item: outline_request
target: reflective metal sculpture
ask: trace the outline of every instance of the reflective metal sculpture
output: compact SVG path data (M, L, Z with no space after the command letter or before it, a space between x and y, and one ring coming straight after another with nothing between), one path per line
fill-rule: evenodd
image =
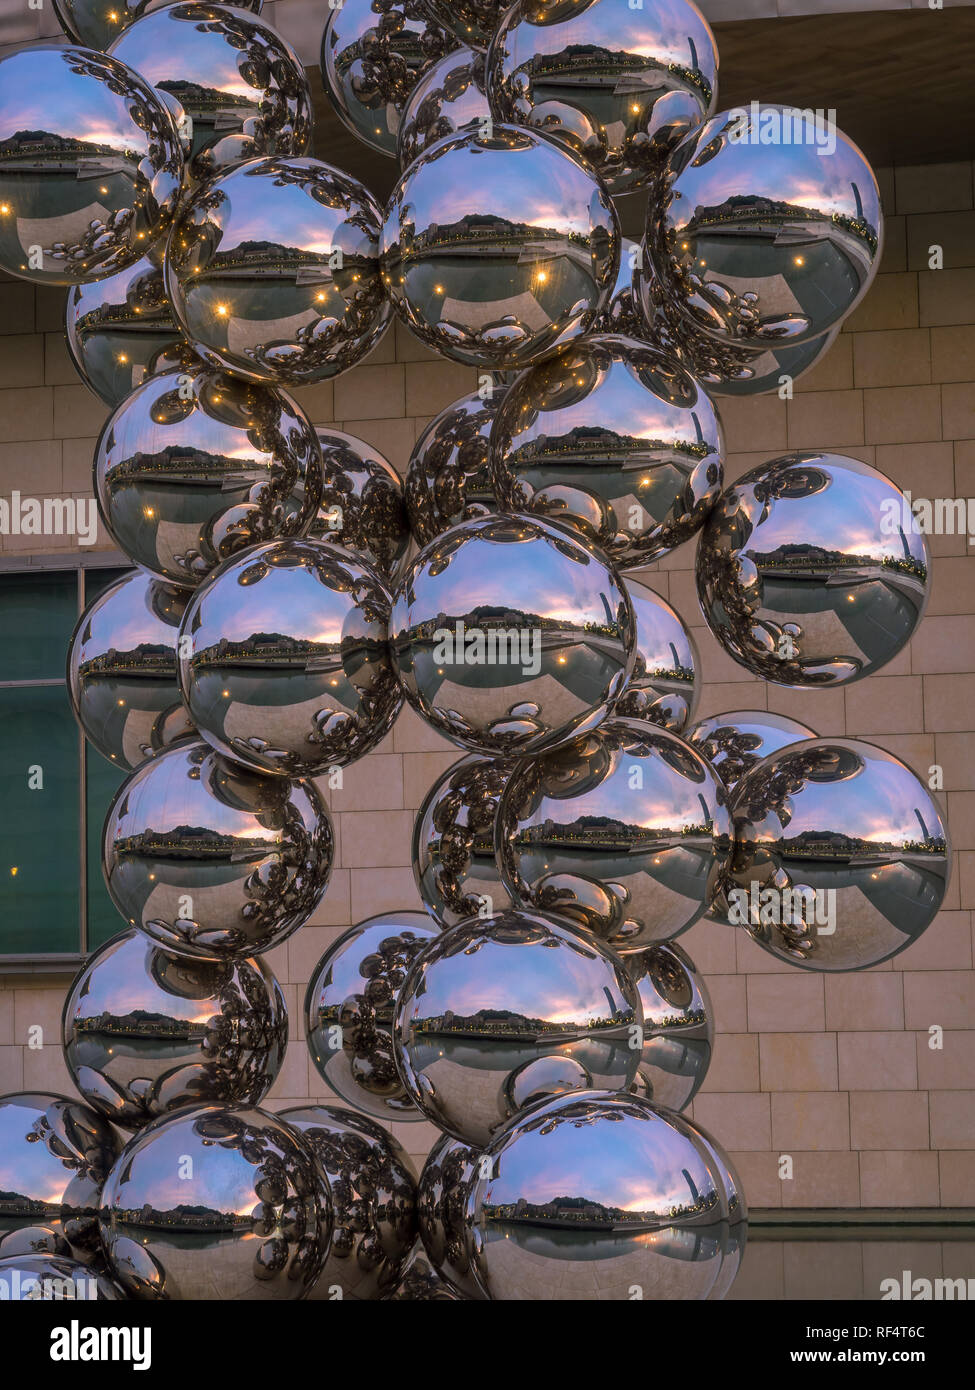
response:
M123 29L151 8L160 4L162 0L53 0L54 11L65 32L74 40L91 48L105 50L119 35ZM257 13L261 10L263 0L236 0L235 8Z
M135 570L107 588L89 605L75 629L67 657L67 687L74 711L89 742L114 765L130 771L176 740L194 732L181 697L177 679L177 636L189 593Z
M715 1022L712 1004L706 985L689 956L674 942L660 944L626 957L626 967L639 992L644 1018L642 1055L637 1077L630 1091L673 1111L681 1111L691 1102L704 1081L713 1055Z
M261 958L220 961L191 960L158 947L142 933L130 930L110 940L90 956L68 992L62 1014L62 1040L65 1060L77 1088L91 1106L118 1126L135 1130L154 1119L190 1104L260 1104L283 1064L288 1035L287 1003L275 978Z
M573 0L559 4L517 0L505 14L489 52L488 75L490 101L498 119L530 126L556 139L592 164L614 195L654 184L674 147L713 112L717 99L718 56L711 30L696 6L686 0L661 0L635 5L613 0Z
M708 1296L708 1301L719 1301L725 1298L738 1274L747 1240L748 1209L740 1181L723 1146L698 1124L693 1125L692 1136L696 1143L704 1148L711 1169L721 1180L724 1190L727 1224L724 1232L722 1265L717 1279Z
M597 730L567 747L517 765L499 802L497 821L498 853L502 879L516 900L567 919L590 931L618 952L629 954L678 936L702 916L711 901L732 851L732 826L724 786L699 751L666 730L614 716Z
M399 125L407 102L418 81L456 43L430 16L421 0L343 0L343 4L331 8L322 38L321 70L324 87L341 119L357 138L380 153L395 157Z
M332 1221L331 1199L326 1177L302 1137L280 1119L258 1108L202 1105L156 1120L130 1141L105 1184L100 1226L112 1272L130 1297L142 1300L256 1301L301 1298L314 1286L328 1253Z
M495 859L495 819L500 796L508 779L512 765L471 753L454 764L434 783L417 812L412 839L412 863L419 893L429 913L441 927L449 927L474 916L488 916L511 907L511 900L500 880Z
M421 1173L417 1191L417 1207L419 1228L424 1250L437 1276L456 1298L480 1299L483 1295L471 1276L466 1245L465 1208L467 1192L474 1178L480 1155L478 1151L444 1134L433 1146Z
M464 46L448 53L425 72L410 95L400 122L398 137L398 156L401 167L405 169L422 153L440 139L458 132L482 131L491 125L492 119L484 84L484 54Z
M407 1094L394 1062L391 1032L395 1000L413 960L438 933L428 917L420 912L400 912L373 917L344 933L327 950L313 972L305 997L306 1035L313 1062L328 1087L357 1110L374 1118L401 1121L419 1121L425 1118Z
M643 1036L643 1017L638 993L619 960L590 936L543 914L512 911L483 919L473 918L443 932L413 963L396 1001L393 1038L397 1067L412 1101L441 1129L465 1144L483 1148L521 1109L547 1096L588 1089L624 1091L635 1081Z
M649 337L641 303L635 288L636 266L643 261L643 245L624 237L621 242L620 267L611 297L603 313L593 326L593 331L600 334L620 334L645 342Z
M790 345L821 336L840 322L861 299L876 272L882 247L882 215L876 178L860 150L839 131L807 112L753 102L750 109L720 113L684 140L672 156L662 197L651 204L646 246L657 273L690 322L719 343L754 349Z
M383 1301L458 1301L459 1295L455 1294L439 1276L427 1257L421 1243L417 1241L404 1269L400 1282L394 1291L383 1295Z
M290 396L272 387L249 382L199 364L173 368L149 378L129 396L105 423L96 450L94 469L99 505L105 524L120 546L136 563L179 586L194 587L222 561L259 542L306 532L318 512L322 491L321 456L314 428Z
M263 952L284 941L306 921L325 892L333 862L333 834L328 812L313 782L260 774L227 760L202 742L183 741L164 751L133 773L117 792L104 826L103 865L108 891L125 921L176 954L221 961Z
M701 680L699 656L690 632L674 609L650 588L629 578L626 583L636 618L636 660L629 684L614 706L614 714L656 725L680 734L692 718L700 696Z
M235 162L271 155L302 156L310 149L313 118L312 101L302 63L292 47L270 24L241 9L202 0L189 0L149 11L129 25L111 47L110 53L136 70L155 90L178 100L191 124L191 142L186 171L194 182L211 178Z
M115 273L137 262L168 229L180 189L184 158L170 112L153 90L137 73L116 59L87 48L43 44L18 48L0 57L0 268L17 277L48 285L71 285Z
M66 1243L73 1257L87 1261L98 1249L97 1216L101 1190L121 1148L117 1134L99 1114L79 1101L58 1095L25 1092L0 1096L0 1220L5 1231L43 1225Z
M808 969L826 972L866 969L892 957L915 941L932 922L944 901L952 861L946 828L934 798L914 772L890 753L857 739L817 738L789 746L760 762L738 782L731 804L736 847L728 878L729 922L745 927L760 946L778 959Z
M82 1263L62 1256L39 1254L0 1256L0 1297L5 1301L20 1302L76 1300L95 1301L116 1301L123 1296L111 1280Z
M167 289L177 320L201 357L250 379L298 387L330 378L356 364L378 341L390 321L379 272L380 208L366 188L351 177L316 160L304 158L247 160L200 187L182 206L171 233L166 259Z
M320 508L308 532L311 539L333 542L369 562L387 579L392 579L409 545L410 530L400 477L385 457L366 442L329 426L316 429L323 462L323 493Z
M798 741L817 737L815 731L796 720L773 712L760 710L741 710L710 716L695 723L686 733L687 741L698 748L711 765L729 791L761 760Z
M498 509L491 477L489 450L489 438L495 416L504 394L504 387L492 383L484 392L478 391L462 398L443 410L424 429L412 451L405 484L405 499L412 531L420 547L429 544L450 527L460 522L496 513Z
M397 184L388 203L382 233L383 281L395 309L410 330L431 348L457 361L497 370L524 368L553 348L587 331L607 304L618 272L620 235L617 214L597 177L582 161L541 135L511 126L496 125L490 135L461 132L436 143L410 165Z
M421 0L425 7L439 24L451 31L464 43L480 49L486 49L511 0Z
M789 686L827 687L846 684L875 673L895 657L911 638L923 616L930 587L927 543L901 490L881 473L856 459L828 453L800 452L772 460L749 471L722 494L703 531L697 555L697 588L704 615L717 640L737 662L768 681Z
M634 663L635 629L631 600L607 561L581 539L561 527L527 517L503 516L477 519L457 525L426 547L408 568L396 591L390 630L394 661L408 700L431 725L456 744L489 755L532 754L596 727L625 687Z
M192 598L183 620L179 665L180 684L189 715L205 738L221 753L257 771L294 777L319 774L351 763L373 749L391 729L403 700L391 663L388 644L390 596L378 573L363 560L336 546L306 539L256 546L223 566Z
M313 1300L355 1299L376 1300L396 1290L417 1236L416 1174L403 1146L376 1122L364 1116L332 1106L314 1105L280 1111L279 1118L300 1134L326 1173L332 1197L333 1227L329 1257L309 1297Z
M495 492L502 508L563 522L597 545L623 570L646 566L691 537L702 526L722 487L724 449L721 428L715 408L699 384L673 360L631 338L604 334L568 345L520 377L508 390L494 420L490 445Z

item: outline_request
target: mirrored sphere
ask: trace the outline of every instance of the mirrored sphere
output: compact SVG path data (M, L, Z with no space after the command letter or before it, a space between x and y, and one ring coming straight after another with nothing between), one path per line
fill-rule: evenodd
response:
M425 7L438 23L455 34L464 43L476 48L486 48L511 0L423 0Z
M287 41L267 23L240 8L191 0L159 8L135 20L111 46L110 53L136 70L157 92L176 98L191 123L191 141L186 170L194 181L211 178L233 163L268 155L301 156L310 148L313 118L311 97L301 60Z
M391 665L388 642L390 596L378 573L357 556L327 543L299 540L259 546L228 562L194 595L184 615L179 662L180 684L189 715L208 742L227 756L258 771L294 776L315 775L349 764L373 749L390 730L402 704L402 695Z
M429 1120L461 1142L483 1148L502 1126L526 1106L545 1097L575 1090L627 1090L635 1079L640 1058L643 1018L638 993L619 960L590 936L543 914L512 911L482 919L472 918L445 931L414 961L396 1001L393 1034L396 1063L408 1093Z
M412 860L418 891L428 912L441 927L452 926L475 915L492 915L512 906L510 897L500 880L495 859L495 820L498 804L512 765L471 753L449 767L428 792L417 813L413 828Z
M495 417L490 446L495 490L502 508L563 522L600 547L622 570L647 566L698 532L720 493L723 477L724 446L719 417L704 390L678 363L633 339L605 334L570 344L518 378L506 393Z
M818 337L839 323L863 296L877 270L882 246L882 214L876 178L860 150L839 131L788 108L752 102L751 108L720 113L686 138L673 154L662 198L651 201L646 246L656 270L690 322L717 341L747 348L792 344Z
M76 627L68 653L67 686L74 712L89 742L114 765L131 771L163 748L194 731L178 687L176 644L188 593L136 570L112 584L89 605Z
M62 1041L65 1060L75 1085L88 1103L113 1123L134 1130L158 1117L190 1104L259 1104L272 1085L283 1063L288 1036L287 1002L275 978L261 958L228 961L194 960L165 951L140 932L130 930L110 940L91 955L68 992L62 1014Z
M462 47L451 51L426 71L412 91L403 113L398 136L398 159L403 170L439 139L454 133L480 130L492 120L484 85L484 54Z
M730 803L736 840L728 887L729 922L747 928L758 944L778 959L811 970L827 972L866 969L900 953L926 930L943 904L952 865L948 833L937 804L924 783L899 758L871 744L852 739L817 738L788 746L757 765L739 781Z
M314 428L298 405L286 394L274 388L245 381L199 364L170 369L146 380L108 418L97 445L94 472L100 510L108 530L130 558L153 573L183 587L194 587L225 559L262 541L305 533L317 513L322 493L321 456Z
M53 0L54 11L64 31L77 42L103 51L116 39L124 28L149 10L167 2L167 0ZM256 13L261 10L263 0L237 0L236 8Z
M138 261L170 226L181 184L184 160L170 111L140 75L116 59L90 49L67 45L39 44L13 49L0 58L0 268L17 277L48 285L70 285L113 274Z
M415 558L396 590L390 632L395 665L408 700L429 723L450 740L473 751L502 756L537 752L597 726L624 688L634 665L635 625L630 599L611 566L588 544L561 527L526 517L501 516L477 519L452 527Z
M861 461L833 453L800 452L774 459L747 472L721 495L704 528L697 554L697 589L704 615L714 636L737 662L769 682L796 687L840 686L875 673L894 658L912 637L923 616L930 588L928 548L903 492L884 475Z
M639 992L644 1018L642 1053L638 1073L630 1091L674 1111L682 1110L694 1097L704 1081L713 1055L715 1023L713 1008L706 984L688 955L674 942L657 945L626 957L626 967Z
M115 1301L123 1296L109 1278L95 1272L89 1267L72 1259L54 1255L37 1253L5 1256L0 1258L0 1286L3 1290L3 1301L60 1301L64 1299Z
M256 773L219 755L205 743L186 740L165 750L133 773L115 795L104 829L103 867L110 896L126 922L176 954L207 960L225 960L265 951L287 939L308 919L326 890L334 854L330 816L313 782Z
M407 911L378 915L346 931L327 950L313 972L305 997L306 1035L313 1062L329 1088L358 1111L375 1118L402 1121L420 1121L425 1118L408 1095L395 1066L391 1034L395 1001L411 963L439 932L426 913Z
M105 1183L100 1230L112 1271L130 1297L142 1300L258 1301L302 1298L313 1286L327 1257L332 1223L331 1199L327 1179L301 1136L277 1117L258 1108L202 1105L154 1121L131 1140Z
M373 149L395 158L400 121L415 84L456 42L433 20L421 0L343 0L342 4L330 9L322 38L321 70L324 87L341 119L355 136Z
M495 416L504 394L504 387L492 386L483 396L479 391L464 397L442 410L424 429L412 451L405 484L405 498L413 534L420 546L429 544L450 527L460 522L496 513L498 509L490 470L489 439Z
M609 0L564 0L557 4L517 0L506 12L489 52L488 79L491 104L498 119L531 126L556 139L592 164L614 195L650 185L657 179L671 150L713 112L717 99L718 56L712 32L697 7L686 0L656 0L645 5Z
M3 1192L2 1219L4 1231L43 1225L66 1243L73 1256L87 1261L98 1249L97 1218L101 1189L122 1147L118 1135L98 1113L79 1101L55 1094L27 1093L0 1095L0 1188Z
M459 1295L455 1294L439 1276L427 1257L421 1243L417 1241L408 1259L399 1283L394 1291L383 1295L383 1301L459 1301Z
M332 1198L333 1218L332 1242L323 1271L309 1296L311 1300L334 1300L337 1296L357 1300L377 1300L396 1289L416 1239L416 1171L401 1144L373 1120L334 1106L293 1107L279 1112L279 1118L300 1134L327 1175Z
M565 748L520 763L513 772L499 804L497 823L499 865L503 881L516 900L559 915L592 932L618 952L630 954L677 936L700 918L711 901L732 852L732 826L724 786L699 751L666 730L614 716L599 729Z
M466 1246L465 1207L467 1191L474 1177L480 1155L478 1151L444 1134L433 1146L421 1173L417 1193L417 1207L420 1233L424 1250L436 1274L456 1297L480 1300L483 1295L471 1276Z
M437 142L410 165L396 185L387 206L382 235L383 281L395 309L410 330L430 347L448 357L472 365L501 370L527 367L549 350L587 331L607 305L618 271L620 235L617 214L597 177L582 161L542 135L498 124L490 135L461 132Z
M323 493L320 508L308 532L310 539L333 542L372 564L387 580L393 576L409 546L410 532L401 479L388 460L369 443L330 427L317 427L317 435L323 462Z
M599 334L619 334L645 342L649 337L640 302L634 287L635 277L635 261L642 259L644 253L641 244L624 237L621 242L621 251L619 272L608 304L593 326L593 331Z
M379 340L390 319L379 271L380 208L366 188L355 179L312 158L246 160L201 187L182 205L167 247L166 284L177 320L201 357L250 379L298 387L331 378L361 360Z
M656 725L679 734L693 717L698 701L702 682L699 656L689 629L673 608L650 588L632 579L627 579L626 584L636 618L636 658L630 682L614 706L614 714Z
M687 741L699 749L730 792L739 780L764 758L800 740L817 738L815 731L797 720L773 712L760 710L740 710L710 716L695 723L686 733Z
M730 1290L738 1274L747 1241L748 1209L741 1183L723 1146L696 1122L693 1126L693 1138L706 1151L711 1169L720 1177L724 1189L727 1223L724 1234L722 1265L717 1279L708 1296L709 1301L722 1301Z

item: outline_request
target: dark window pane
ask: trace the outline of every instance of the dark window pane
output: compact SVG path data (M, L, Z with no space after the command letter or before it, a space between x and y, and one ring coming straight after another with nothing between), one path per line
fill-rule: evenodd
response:
M135 572L135 567L129 566L120 568L110 567L86 567L84 571L84 601L86 607L92 603L98 595L122 577Z
M125 779L126 773L109 762L89 745L86 760L87 880L87 906L88 948L93 949L124 929L126 924L109 897L104 881L101 848L104 822L116 791Z
M74 570L62 572L3 575L0 579L0 682L64 677L69 640L78 615L77 575Z

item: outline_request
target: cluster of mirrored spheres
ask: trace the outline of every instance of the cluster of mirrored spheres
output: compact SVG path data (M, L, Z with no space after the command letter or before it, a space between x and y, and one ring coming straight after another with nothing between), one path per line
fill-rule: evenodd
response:
M0 266L18 277L67 287L66 334L78 373L112 410L96 449L93 484L107 531L136 566L80 618L68 657L70 697L91 747L127 774L104 822L103 871L124 930L88 958L63 1006L63 1053L81 1099L26 1093L0 1098L0 1271L18 1271L22 1289L80 1276L101 1299L718 1299L731 1287L745 1246L746 1201L722 1146L682 1114L706 1077L715 1040L707 986L676 938L703 917L719 932L741 927L778 960L812 971L862 970L902 951L930 925L945 895L950 853L940 811L919 777L883 749L758 709L696 717L702 670L685 621L632 573L696 539L698 591L708 627L731 658L769 683L834 689L877 672L908 643L926 609L930 559L898 487L861 461L815 450L774 458L725 485L721 397L773 390L820 358L876 273L883 233L876 180L856 146L782 106L720 111L714 37L690 0L583 0L561 7L528 0L349 0L323 10L322 79L343 122L402 169L385 208L357 180L311 155L312 103L301 61L260 13L260 3L55 0L67 39L19 49L0 61ZM304 1030L329 1101L274 1114L261 1108L286 1055L288 1008L262 954L302 929L327 891L336 844L323 790L387 736L405 702L459 751L417 812L412 852L422 911L388 912L340 934L307 982ZM362 361L396 317L444 357L479 368L481 389L444 409L417 441L405 480L367 443L310 421L289 390L329 379ZM390 1124L422 1120L442 1131L419 1178ZM645 239L623 240L617 199L638 192L648 204ZM824 893L837 905L830 931L816 915Z

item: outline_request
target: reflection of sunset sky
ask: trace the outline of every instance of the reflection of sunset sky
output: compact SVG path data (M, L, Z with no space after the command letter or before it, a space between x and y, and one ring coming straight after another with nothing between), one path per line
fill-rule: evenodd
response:
M919 809L931 836L943 832L929 800L913 775L877 750L869 774L861 772L833 785L808 783L802 792L788 799L793 816L783 836L789 840L805 831L818 832L835 831L870 841L889 841L918 840L921 835L920 825L914 812ZM778 821L773 812L769 822L773 832Z
M272 582L281 579L282 571L272 572L267 578L242 590L236 585L214 586L207 594L204 612L207 631L233 642L243 642L258 634L281 634L299 640L338 647L346 635L345 626L350 618L351 597L332 593L309 572L296 569L290 572L287 585ZM365 619L353 612L350 619L360 631L366 627ZM199 634L188 628L194 638L194 650L201 648Z
M123 98L110 95L105 87L100 89L98 97L93 104L93 79L86 75L72 73L67 62L59 76L55 117L52 113L52 95L49 89L50 73L50 50L36 50L17 53L18 67L28 63L37 65L38 80L32 91L26 80L18 85L18 106L7 126L0 129L0 139L8 138L17 131L34 130L67 133L75 140L124 149L145 147L148 137L126 116Z
M501 217L540 231L556 229L590 235L589 203L579 197L585 175L553 148L548 159L540 160L538 150L531 147L520 150L493 149L446 156L422 166L409 182L407 192L417 233L434 222L442 226L455 224L468 216ZM562 163L571 179L557 177ZM465 178L454 177L463 167Z
M637 762L633 755L621 752L614 755L613 773L597 785L568 800L547 796L532 816L532 824L540 825L550 817L557 822L571 823L585 816L601 816L654 830L679 829L682 824L702 824L703 811L697 792L708 795L708 782L693 783L673 772L659 756L638 759L644 778L643 790L636 792L629 789L630 768Z
M118 1204L124 1209L141 1209L148 1201L156 1210L164 1211L180 1206L200 1206L212 1211L246 1217L260 1204L252 1185L259 1169L233 1154L232 1161L209 1161L210 1147L204 1148L201 1139L182 1124L171 1130L158 1130L153 1141L151 1161L137 1156L122 1168L123 1180L118 1186ZM181 1164L185 1169L185 1155L193 1162L193 1178L180 1178Z

